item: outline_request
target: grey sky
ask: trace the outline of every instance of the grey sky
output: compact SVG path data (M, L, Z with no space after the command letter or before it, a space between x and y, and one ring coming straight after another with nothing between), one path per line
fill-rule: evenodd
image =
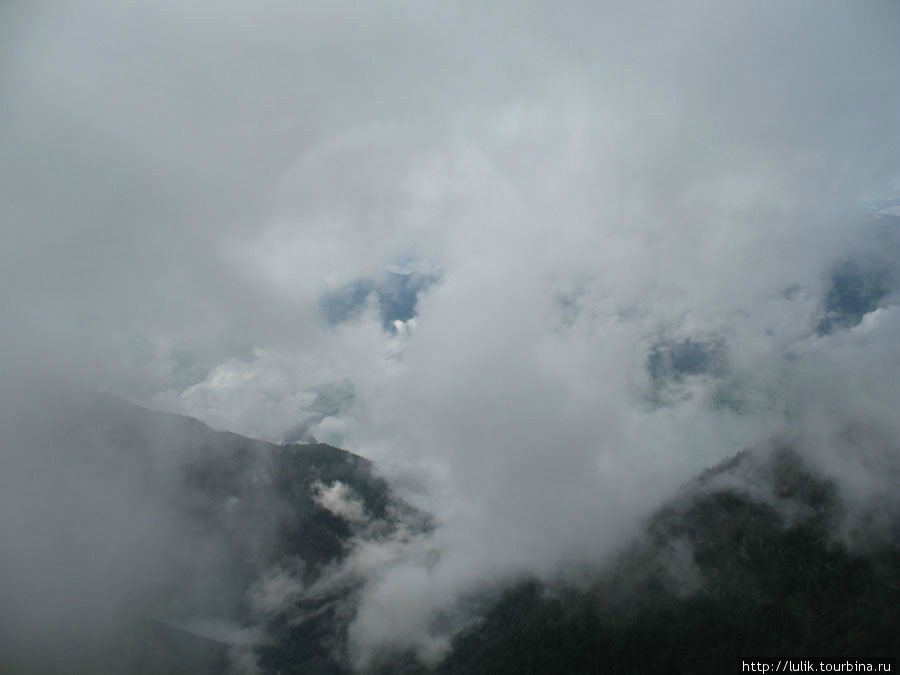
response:
M634 521L697 470L789 426L817 439L832 438L854 415L896 440L896 286L825 336L830 274L846 260L878 258L885 280L896 281L898 219L866 215L868 202L900 199L900 7L894 2L671 3L431 2L225 2L20 2L0 9L0 228L3 372L49 370L152 406L196 416L214 426L277 441L298 428L371 457L393 475L424 481L430 490L415 497L445 524L429 544L444 552L439 565L427 572L411 558L374 580L355 633L362 656L375 644L400 639L439 652L443 643L422 631L431 612L479 583L524 569L547 575L573 559L599 559ZM373 300L341 322L322 315L323 299L399 268L439 279L418 292L415 317L390 331ZM661 382L646 366L659 345L715 344L716 365ZM879 482L846 452L827 442L820 453L856 486ZM320 392L351 391L323 417ZM392 613L402 636L379 633L383 613Z

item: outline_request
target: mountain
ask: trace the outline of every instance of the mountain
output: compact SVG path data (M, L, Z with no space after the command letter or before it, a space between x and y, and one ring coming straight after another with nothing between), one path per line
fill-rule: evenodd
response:
M111 396L56 391L42 394L43 414L11 404L3 407L4 473L0 480L0 505L10 517L0 520L0 594L6 608L0 620L0 671L12 673L111 673L130 675L241 673L342 675L351 671L344 644L364 577L342 565L357 542L428 534L431 520L397 498L369 461L328 444L272 444L212 429L194 419L146 410ZM589 580L545 582L525 577L473 600L477 620L456 634L449 657L430 669L409 653L388 653L369 668L372 674L735 672L743 658L896 658L900 617L900 523L894 504L849 509L837 486L810 466L786 441L749 449L696 477L645 522L642 531L610 562L597 566Z
M457 636L451 656L436 670L440 673L649 673L740 672L741 659L792 658L896 659L900 644L900 523L896 513L868 512L855 520L844 510L834 484L815 473L789 445L777 444L743 452L700 476L648 521L642 536L585 590L524 580L505 591L479 624Z
M334 645L320 637L331 628L337 598L348 598L360 582L351 576L323 589L315 583L341 565L355 536L387 537L401 524L418 532L430 526L427 518L393 496L368 460L327 444L273 444L213 430L195 419L147 410L112 396L45 386L21 401L7 401L0 415L4 471L0 478L0 508L11 517L0 520L0 595L6 608L0 620L0 673L182 673L194 675L223 672L223 664L236 659L254 660L257 671L276 672L284 661L303 672L342 672Z

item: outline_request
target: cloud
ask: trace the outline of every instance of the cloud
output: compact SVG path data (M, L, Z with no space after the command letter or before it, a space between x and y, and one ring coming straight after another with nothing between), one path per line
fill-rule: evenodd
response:
M394 0L367 8L344 2L221 4L213 11L197 3L12 5L5 9L2 142L8 157L0 171L5 244L0 254L3 374L50 371L160 408L194 415L214 426L278 441L307 433L373 457L412 501L434 514L440 527L371 574L351 634L360 655L400 642L433 659L446 646L449 630L436 618L473 590L525 571L548 578L573 561L602 561L645 514L698 470L788 427L806 439L804 447L853 494L882 494L895 465L897 221L890 211L900 189L896 4L694 2L617 7L609 3L418 3ZM878 218L857 206L882 202Z
M350 487L340 481L334 481L329 487L319 481L315 481L312 486L313 501L317 504L331 513L352 523L361 523L368 519L363 502L355 495Z

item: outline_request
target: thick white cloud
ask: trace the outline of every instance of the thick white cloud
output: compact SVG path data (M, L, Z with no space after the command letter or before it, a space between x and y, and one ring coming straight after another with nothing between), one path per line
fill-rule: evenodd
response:
M334 481L331 485L327 486L317 480L312 487L313 501L335 515L346 520L351 523L361 523L368 519L363 502L355 495L350 487L340 481Z
M388 473L424 481L427 491L409 496L436 514L441 525L427 546L441 552L437 562L401 556L373 577L352 631L361 658L384 642L414 643L434 657L447 637L428 632L428 619L480 584L525 570L548 576L572 561L601 560L640 517L696 470L787 427L805 436L824 464L852 485L881 490L873 465L896 467L896 324L891 292L856 326L817 336L833 264L851 255L897 263L897 227L888 208L876 222L861 219L866 202L900 197L899 11L895 3L607 3L419 3L395 1L365 7L350 3L200 3L10 5L6 11L1 141L7 150L2 172L4 245L0 259L7 370L37 364L154 405L195 415L216 426L275 440L312 419L323 437L374 458ZM387 335L374 308L333 327L320 316L321 294L388 268L439 269L441 280L419 296L418 317ZM646 365L655 345L720 344L722 367L654 380ZM347 380L353 386L353 403L315 418L316 388ZM870 430L864 460L852 452L842 432L854 421Z

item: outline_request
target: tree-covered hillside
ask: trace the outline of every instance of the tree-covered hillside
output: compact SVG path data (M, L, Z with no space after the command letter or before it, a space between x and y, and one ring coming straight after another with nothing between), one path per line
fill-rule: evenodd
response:
M793 451L781 446L761 455L747 452L703 475L650 520L643 537L617 560L587 592L525 580L506 591L481 622L457 636L451 656L437 669L440 674L509 673L649 673L738 672L741 658L896 658L900 644L900 542L898 523L849 522L832 484L814 474Z
M34 564L47 566L44 585L54 589L55 605L71 607L97 630L73 632L77 654L70 660L4 647L0 671L15 673L91 672L201 675L244 670L264 674L344 675L353 672L346 639L366 578L342 566L360 542L429 533L431 520L396 498L368 460L324 444L276 445L213 430L193 419L145 410L115 398L91 395L65 405L67 417L28 421L32 430L22 435L35 456L25 468L52 472L59 462L69 467L57 489L69 512L41 514L35 536L63 536L64 542L47 544L58 556ZM519 579L469 600L474 619L454 637L451 651L441 663L427 668L408 652L385 652L368 667L370 675L734 672L742 658L896 658L900 620L900 520L891 503L848 506L846 496L784 443L747 450L696 478L645 522L642 532L611 561L598 562L590 581ZM56 636L38 626L34 649L58 645ZM114 583L93 572L114 568L109 561L126 568ZM4 616L5 632L17 629L14 614ZM209 619L228 624L229 631L209 629ZM51 573L62 579L53 587Z

